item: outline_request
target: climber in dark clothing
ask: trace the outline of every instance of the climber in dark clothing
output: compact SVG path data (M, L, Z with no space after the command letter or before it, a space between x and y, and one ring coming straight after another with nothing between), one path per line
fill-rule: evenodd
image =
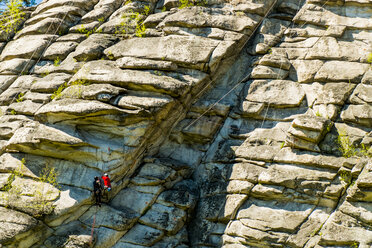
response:
M103 180L96 176L94 179L93 186L93 190L96 203L99 207L101 207L101 203L102 191L104 183L102 182Z

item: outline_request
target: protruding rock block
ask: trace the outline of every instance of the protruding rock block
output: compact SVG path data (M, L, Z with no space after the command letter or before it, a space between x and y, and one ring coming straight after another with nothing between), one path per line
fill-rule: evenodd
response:
M256 80L251 83L249 89L247 97L246 95L246 100L253 102L263 103L270 106L280 108L285 108L299 106L305 96L305 94L299 84L295 82L286 80L274 80L270 81L264 80Z

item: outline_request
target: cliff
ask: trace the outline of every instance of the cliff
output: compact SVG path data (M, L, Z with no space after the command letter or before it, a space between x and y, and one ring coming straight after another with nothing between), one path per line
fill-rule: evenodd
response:
M372 241L372 72L370 55L372 51L372 0L210 0L206 1L148 0L44 0L40 5L24 9L24 19L17 23L17 30L1 31L0 37L0 247L66 248L99 247L127 248L244 247L348 247L371 248ZM113 187L102 207L95 206L91 191L93 178L106 172L110 175Z

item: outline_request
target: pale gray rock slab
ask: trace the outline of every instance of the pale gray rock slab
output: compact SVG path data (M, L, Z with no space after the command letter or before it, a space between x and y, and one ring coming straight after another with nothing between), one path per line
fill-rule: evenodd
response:
M259 230L245 226L241 221L237 220L235 220L230 223L225 232L225 234L230 235L236 237L242 238L242 239L245 244L249 240L250 243L257 244L257 243L262 246L269 246L274 243L286 242L285 241L289 235L284 233L271 233Z
M288 133L284 146L294 148L311 151L316 152L320 152L320 149L317 144L304 139L298 138L298 136L295 136L290 133Z
M317 144L322 136L322 132L310 130L306 130L306 129L290 127L287 131L289 134L297 137L301 139L308 140L306 141L312 142Z
M248 163L237 163L232 165L231 174L229 178L231 180L246 180L251 183L254 184L258 183L258 178L260 174L264 171L265 171L265 168L263 167Z
M363 9L367 9L370 7L366 6L356 8L355 6L345 6L345 9L342 10L336 6L325 6L321 7L313 4L306 4L297 14L294 19L294 21L301 22L306 22L312 24L319 24L320 23L325 26L329 26L336 25L357 28L363 29L372 27L368 15L358 15Z
M12 89L16 89L16 88L28 90L30 89L32 85L35 81L35 80L39 79L39 77L32 75L24 75L17 77L17 78L12 85L8 88Z
M111 0L101 0L95 5L93 10L84 15L81 20L81 23L87 23L98 20L98 19L103 18L105 19L109 17L115 10L119 8L122 2L121 1Z
M296 128L297 127L304 129L318 131L318 132L322 132L327 126L329 122L326 118L318 116L306 115L301 115L294 119L292 123L292 126Z
M256 79L285 79L288 75L289 74L287 70L285 70L278 68L267 66L265 66L259 65L255 67L251 73L251 78Z
M364 74L368 69L370 65L355 62L337 61L326 61L316 74L314 78L315 80L324 81L345 81L355 83L359 83L361 80Z
M21 158L19 158L14 154L9 153L5 153L0 156L0 170L2 173L7 172L12 172L17 171L21 172L24 176L27 176L32 178L36 178L37 176L30 170L25 166L21 164L23 164L21 160Z
M254 184L247 181L239 180L231 180L228 184L227 188L227 192L231 194L231 193L238 194L249 194L250 190L253 188Z
M117 39L117 38L111 35L105 34L91 34L87 39L82 42L77 46L73 56L76 60L80 61L84 61L98 59L102 56L104 49L114 44Z
M8 184L8 180L10 179L11 174L9 173L1 173L0 176L0 187L1 189Z
M253 146L248 143L243 143L242 145L238 147L235 151L236 156L241 158L245 158L251 160L255 160L268 162L272 161L276 154L280 151L280 147L274 147L269 145L265 145Z
M160 230L154 228L139 224L136 224L133 228L122 237L119 242L122 243L128 243L140 245L145 246L149 246L154 245L157 241L161 240L164 235L164 232Z
M24 94L27 90L18 88L9 88L3 92L0 96L0 103L3 105L8 105L8 107L10 103L15 102L20 94Z
M113 86L109 84L96 84L88 85L78 84L76 85L72 84L63 90L60 95L56 95L55 99L63 99L70 98L90 100L96 100L104 102L109 102L113 98L121 93L127 92L122 88Z
M160 164L152 163L147 163L143 165L142 166L137 176L149 179L157 179L162 181L165 182L166 180L174 178L176 174L174 170L166 166Z
M367 127L371 127L372 125L372 106L368 104L364 104L362 105L347 105L343 111L341 113L341 119L345 121L350 122L356 123Z
M263 198L268 200L272 200L285 199L284 192L286 190L285 187L281 186L273 185L267 185L257 184L252 188L251 193L250 195L254 197Z
M266 12L269 6L271 6L274 1L270 0L269 1L261 2L248 1L243 3L238 2L233 5L235 5L233 10L236 12L241 11L247 13L249 13L261 15L263 16Z
M150 15L145 19L144 24L147 27L152 28L150 27L155 27L161 22L165 19L164 18L172 13L171 11L164 11L166 12L161 12Z
M25 26L29 26L37 23L47 18L61 18L65 16L64 20L66 20L68 24L69 23L73 23L78 21L79 20L78 16L82 16L86 13L83 9L73 6L68 5L66 6L61 6L50 9L41 14L37 15L35 15L32 17L26 20L25 25Z
M117 104L120 108L127 109L145 109L153 113L155 113L159 110L163 108L167 108L165 107L174 101L173 100L172 98L165 95L161 95L157 96L158 95L151 96L151 94L146 94L148 95L129 95L119 96L116 100Z
M26 167L31 171L37 175L41 174L45 164L53 164L54 169L58 175L56 180L58 184L65 185L69 185L87 190L92 190L92 181L95 176L100 174L100 171L96 169L87 167L79 163L65 160L61 159L57 159L49 157L37 156L30 154L25 154L24 157L27 163ZM10 161L17 161L19 165L20 161L18 160L14 160L14 159ZM79 176L77 177L77 173Z
M65 22L67 21L62 21L62 19L58 18L50 17L48 17L32 25L31 25L25 27L16 34L14 38L18 39L22 37L26 37L32 35L43 35L48 34L53 35L61 33L65 33L68 29L68 23ZM56 27L54 29L50 28L52 26ZM55 39L57 38L56 36Z
M264 201L260 200L252 199L243 204L238 213L237 218L239 220L246 226L260 230L265 231L274 231L291 232L295 231L297 227L301 225L311 213L315 206L307 204L291 203L284 203L273 201Z
M195 7L191 8L184 8L180 10L174 14L168 15L157 27L170 26L202 27L206 26L225 29L233 31L250 33L257 24L260 21L261 17L257 15L246 15L244 14L240 16L234 15L226 15L221 11L219 14L217 10L215 13L209 13L208 9L201 7Z
M169 190L162 192L159 196L157 200L157 204L158 203L171 206L174 205L180 208L185 209L192 208L195 206L197 197L193 194L189 192L191 191L189 189L187 190Z
M191 106L190 111L191 111L202 114L207 110L209 110L208 113L212 115L213 114L221 116L226 116L231 107L226 104L222 103L217 103L212 100L203 99L199 99L196 103Z
M326 118L331 120L335 120L337 117L341 109L341 106L332 104L322 104L318 105L314 105L313 107L313 111L314 113Z
M174 234L178 232L183 226L187 215L185 211L177 208L172 207L168 207L160 204L155 203L145 215L144 215L139 219L139 223L162 230L164 230L170 234Z
M29 116L32 116L44 105L40 103L33 102L30 100L26 100L19 102L15 102L9 105L9 107L8 111L13 110L18 114L21 114Z
M342 205L340 206L339 210L343 213L351 216L365 223L370 224L372 223L372 207L370 203L366 202L352 202L344 201Z
M193 122L196 119L185 119L181 121L175 129L177 130L177 129L181 131L183 135L185 135L188 139L196 141L196 142L205 143L209 141L213 138L216 132L220 127L222 122L222 118L218 116L200 116L202 117L198 117L198 121L194 123ZM192 123L193 123L190 127L189 125Z
M0 73L5 74L14 74L19 75L17 74L27 73L36 62L35 60L23 59L19 59L15 58L15 59L8 60L1 62L0 63Z
M330 182L336 177L336 173L332 173L327 171L322 170L318 170L311 168L300 166L273 164L266 170L261 173L258 178L258 182L264 184L273 184L287 187L288 188L294 188L301 187L301 182L314 181L323 181Z
M61 85L68 81L71 77L71 75L64 73L52 73L42 78L38 79L33 83L32 82L31 90L32 92L47 93L52 93L56 91Z
M319 93L315 102L315 105L320 104L328 104L343 105L348 97L353 91L355 87L355 84L345 83L339 82L341 83L326 83L323 87L321 91Z
M111 56L116 59L123 57L135 57L153 59L171 61L187 65L195 65L208 62L212 52L216 48L220 41L217 41L201 37L184 37L171 35L166 37L135 38L132 39L124 40L113 46L106 49L104 54L107 56ZM203 49L198 49L203 46Z
M1 207L0 208L0 223L2 223L0 230L0 239L1 243L4 243L15 237L17 235L28 231L37 226L38 221L32 217L24 213L20 212L14 210Z
M341 211L337 211L332 214L321 230L322 234L320 242L323 244L336 244L344 242L355 242L366 247L372 243L372 233L370 230L366 229L360 224L359 224L357 220L347 215L340 212Z
M280 44L280 47L287 48L310 48L314 46L318 41L321 38L317 37L310 37L305 40L296 42L285 42Z
M300 83L305 83L312 82L314 79L315 74L317 73L323 64L323 61L319 60L300 60L296 59L298 60L292 60L291 63L293 67L294 68L290 70L290 79L291 79Z
M262 57L259 61L258 64L261 65L269 66L279 68L285 70L289 70L289 69L291 65L290 61L284 56L279 56L281 55L270 53L272 54L267 54Z
M32 16L34 16L44 12L50 9L61 6L67 5L77 7L83 9L87 11L91 9L98 1L98 0L89 1L85 0L72 1L68 0L56 1L58 0L49 0L51 1L47 1L40 3L32 14Z
M67 133L52 127L45 126L45 125L34 122L35 123L30 123L21 128L16 131L15 135L7 142L11 145L26 143L34 143L36 144L41 142L44 140L48 140L59 143L64 143L72 145L85 144L80 138L72 136Z
M337 41L337 39L333 37L321 37L318 41L309 51L306 55L306 59L313 59L330 60L330 59L351 61L362 62L365 56L365 49L369 48L363 43L359 43L358 41L350 42L341 41Z
M59 36L51 35L28 35L30 36L25 36L13 41L9 42L4 49L1 54L0 59L3 60L8 60L14 58L37 59L40 57L43 51L50 42L55 40Z
M96 239L95 246L100 247L111 247L127 232L125 231L117 231L113 229L104 227L103 226L101 227L96 229ZM90 246L90 234L85 236L89 237L88 238L87 246L84 247ZM74 248L76 247L71 247Z
M337 170L342 167L343 163L348 159L341 157L329 156L325 155L321 155L317 153L307 152L309 151L303 151L293 150L289 148L281 148L274 158L275 162L295 164L299 164L306 165L323 168L327 168Z
M75 50L75 49L78 45L78 43L73 41L69 41L65 42L55 42L48 47L45 52L43 56L44 59L49 60L61 60L65 59L68 55L70 53Z
M273 107L290 107L299 106L305 96L305 94L299 84L295 82L286 80L274 80L270 81L264 80L256 80L251 83L249 89L247 97L246 95L246 100L254 102L269 104Z
M143 69L162 70L173 71L177 69L177 65L174 63L170 61L163 61L153 60L141 58L125 57L123 57L115 61L120 68L127 69Z
M35 198L40 197L39 194L43 195L43 200L48 201L53 201L57 199L58 198L60 193L59 190L49 183L36 181L32 179L27 179L19 177L16 177L14 181L12 182L12 186L21 190L20 195L30 196Z
M87 38L86 35L82 34L74 33L71 33L64 35L60 37L55 41L58 42L75 42L79 43L86 39Z
M133 189L134 188L127 188L125 189L120 191L112 200L110 205L116 209L120 210L122 209L124 210L129 209L139 214L143 214L154 202L156 200L157 196L160 192L157 192L157 195L149 193L143 193Z
M45 217L45 223L48 223L48 225L54 227L62 225L64 221L72 221L77 219L88 209L87 204L91 204L91 191L86 190L81 188L60 184L60 196L58 200L53 203L54 208L51 214Z
M322 226L326 221L329 216L330 212L330 210L326 208L318 207L313 210L313 211L308 217L308 219L301 225L299 230L296 234L292 235L291 236L287 241L287 243L294 246L303 247L316 233Z
M357 85L357 86L350 97L349 101L354 104L366 104L364 103L371 104L372 102L372 85L360 84Z
M123 87L137 89L143 89L147 91L152 91L174 95L179 95L184 93L189 87L188 83L166 76L159 76L147 71L129 70L120 70L113 61L93 61L85 64L74 76L70 81L75 81L81 79L93 83L109 83Z
M364 84L371 85L372 85L372 69L370 68L364 75L361 82Z
M10 76L0 75L0 94L6 90L17 78L18 77L11 75L13 76L8 75Z
M137 213L133 212L128 209L125 211L121 210L121 211L115 209L107 205L102 205L98 212L96 211L96 207L92 207L79 218L79 220L88 226L91 226L93 223L93 219L95 218L96 223L95 227L98 228L103 226L112 229L119 231L123 231L128 230L132 223L139 217Z
M23 96L24 100L31 100L31 101L36 103L40 103L44 104L49 102L50 100L51 94L46 94L42 93L32 92L29 91Z
M100 121L104 123L109 122L110 124L114 123L129 124L134 121L127 117L136 113L137 123L139 120L139 114L147 114L140 111L132 110L124 110L108 104L102 102L91 100L86 100L66 98L57 101L53 101L45 105L36 112L35 115L40 120L48 121L50 123L54 123L63 120L67 117L72 117L75 119L81 119L80 124L87 123L91 123L96 121ZM113 118L111 115L114 114L120 114L120 118Z
M230 220L236 218L236 217L238 210L248 198L249 196L245 194L228 194L226 197L226 201L223 212L222 217L218 218L221 220L229 221Z

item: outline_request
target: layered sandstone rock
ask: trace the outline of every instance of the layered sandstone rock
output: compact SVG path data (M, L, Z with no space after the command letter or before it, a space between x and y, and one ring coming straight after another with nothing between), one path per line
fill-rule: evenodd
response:
M135 247L371 247L372 166L371 159L372 132L371 67L366 57L372 52L371 2L362 0L342 1L295 1L289 0L205 1L185 8L180 1L46 0L33 9L17 34L1 34L0 74L0 223L0 244L4 247ZM94 206L91 191L93 177L108 172L113 182L113 189L101 208ZM56 170L56 183L45 179L46 168ZM344 154L339 152L340 141ZM137 30L144 27L144 34Z

